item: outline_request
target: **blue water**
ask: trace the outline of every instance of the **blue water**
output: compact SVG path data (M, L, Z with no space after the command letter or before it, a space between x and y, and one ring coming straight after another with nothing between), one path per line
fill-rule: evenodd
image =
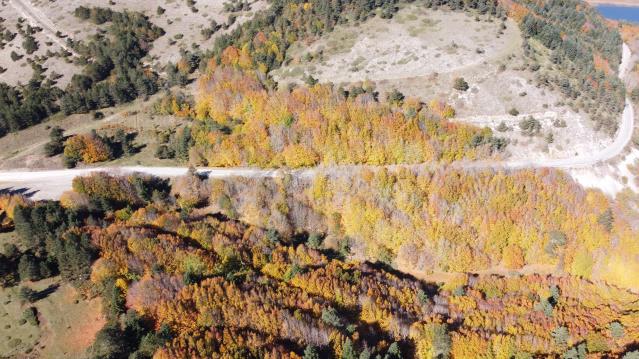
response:
M623 20L632 22L639 23L639 0L637 6L625 6L605 5L601 5L596 8L601 12L604 17L615 20Z

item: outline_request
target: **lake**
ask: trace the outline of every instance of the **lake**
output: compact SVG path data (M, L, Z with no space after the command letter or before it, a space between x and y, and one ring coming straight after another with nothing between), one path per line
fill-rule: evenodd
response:
M601 12L604 17L615 20L623 20L632 22L639 23L639 6L626 6L604 5L599 5L595 7Z

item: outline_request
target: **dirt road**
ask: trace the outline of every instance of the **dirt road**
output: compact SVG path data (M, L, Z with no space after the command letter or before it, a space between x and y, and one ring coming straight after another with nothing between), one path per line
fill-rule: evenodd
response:
M638 6L639 8L639 1L637 0L584 0L588 3L592 5L609 5L628 6Z

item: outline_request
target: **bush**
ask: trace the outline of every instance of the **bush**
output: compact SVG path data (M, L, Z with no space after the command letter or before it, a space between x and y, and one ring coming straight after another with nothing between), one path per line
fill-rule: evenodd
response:
M469 88L469 84L464 80L466 79L459 77L461 78L456 78L454 81L453 88L460 91L467 91Z
M518 116L519 114L519 113L518 109L514 108L511 108L508 113L512 116Z
M22 286L19 291L19 295L20 299L31 303L37 300L37 292L30 288L25 286Z
M24 310L22 317L25 321L32 325L37 326L39 325L39 321L37 317L37 309L34 307L28 307L28 308Z

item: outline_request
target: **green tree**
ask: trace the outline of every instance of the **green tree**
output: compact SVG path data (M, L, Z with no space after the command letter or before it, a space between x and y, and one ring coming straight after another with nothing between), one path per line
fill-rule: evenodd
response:
M38 260L30 254L23 254L20 258L18 265L18 271L21 281L32 281L40 279L40 274Z
M304 351L303 358L304 359L320 359L320 356L318 351L315 347L311 345L307 345Z
M64 148L64 130L57 126L56 126L51 129L49 136L50 140L45 146L45 153L47 157L51 157L59 154L63 152Z
M357 359L357 354L354 349L353 344L350 338L347 338L344 343L342 349L342 353L341 358L344 359Z
M321 318L325 323L333 326L338 328L343 326L343 324L339 316L337 311L332 307L327 307L329 308L324 308L322 311Z

